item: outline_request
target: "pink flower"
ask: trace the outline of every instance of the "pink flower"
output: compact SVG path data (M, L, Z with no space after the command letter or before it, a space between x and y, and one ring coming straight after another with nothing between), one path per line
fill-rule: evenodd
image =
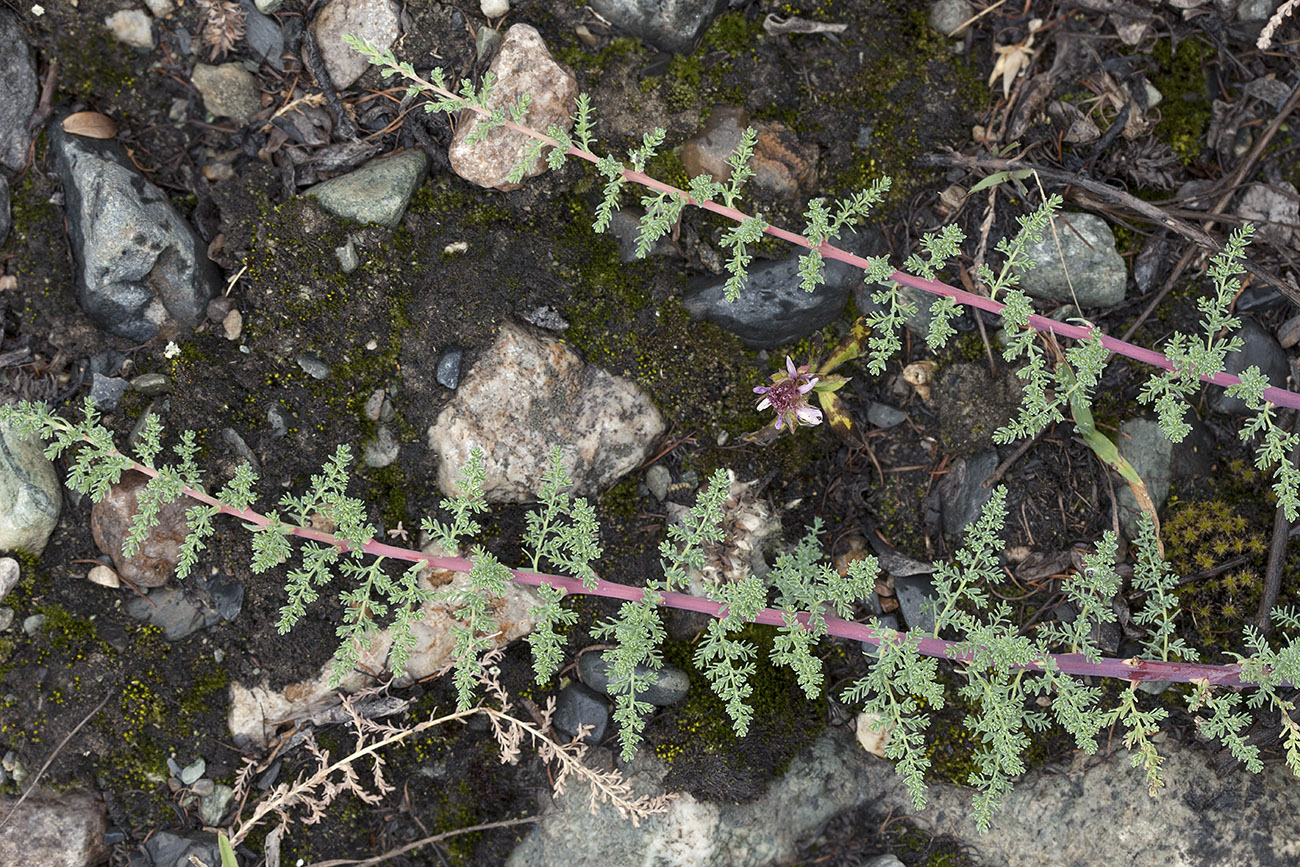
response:
M810 368L806 365L796 368L788 355L785 370L772 374L773 385L755 387L752 391L763 396L756 406L759 411L772 408L777 412L775 428L780 431L786 424L792 429L798 425L817 425L823 420L822 412L807 403L807 395L817 384L818 378L810 375Z

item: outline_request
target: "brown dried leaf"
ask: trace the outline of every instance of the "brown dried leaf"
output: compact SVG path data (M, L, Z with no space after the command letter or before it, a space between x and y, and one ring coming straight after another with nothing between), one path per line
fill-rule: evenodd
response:
M68 133L94 139L111 139L116 137L118 129L116 124L112 119L101 113L93 111L81 111L69 115L62 123L62 129Z

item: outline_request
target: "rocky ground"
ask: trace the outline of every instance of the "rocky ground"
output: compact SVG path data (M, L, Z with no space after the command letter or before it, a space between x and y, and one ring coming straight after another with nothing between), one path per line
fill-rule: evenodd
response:
M258 472L261 512L307 489L340 443L357 459L351 486L383 540L415 546L474 443L486 447L491 514L477 542L513 565L549 449L558 445L602 523L600 574L634 586L657 574L664 531L718 467L734 471L728 539L709 564L719 575L763 569L818 516L833 561L875 552L887 575L857 612L899 627L925 627L929 561L951 555L997 474L1009 490L1005 597L1027 629L1063 617L1061 585L1107 528L1132 532L1137 503L1066 422L1052 426L1024 452L991 439L1019 401L1019 382L997 355L999 320L964 312L949 348L928 352L924 311L883 375L851 361L842 395L861 433L850 447L821 425L762 447L743 436L770 424L751 391L785 363L836 344L876 301L853 269L834 264L813 296L799 290L794 249L770 236L760 243L740 302L723 300L726 221L691 210L639 260L634 195L602 235L590 230L604 179L576 161L512 185L507 149L466 139L472 122L435 113L349 50L341 35L356 32L415 65L533 95L532 125L561 120L579 91L591 94L599 150L622 154L656 126L666 138L645 172L680 186L700 171L719 175L744 126L758 130L756 173L742 207L797 233L808 198L846 196L887 175L894 180L873 221L843 241L851 251L903 263L927 232L955 223L968 241L941 278L974 291L976 268L1046 191L1066 197L1059 252L1047 241L1026 283L1041 312L1062 320L1081 315L1144 347L1196 326L1207 256L1192 228L1219 240L1245 219L1260 226L1235 312L1245 318L1243 358L1283 384L1299 338L1292 250L1299 229L1294 23L1283 22L1268 50L1255 44L1276 3L1265 0L779 3L743 0L685 4L680 18L638 18L638 3L436 2L253 0L83 0L0 9L0 387L6 399L44 400L71 417L93 395L120 447L138 442L145 417L164 422L169 447L192 429L202 480L214 492L246 465ZM928 735L933 806L916 815L889 766L856 744L853 710L832 699L867 666L857 647L838 640L819 645L833 697L807 701L791 673L760 661L754 730L739 741L691 658L701 620L670 615L663 688L636 763L620 764L591 632L615 603L578 598L559 676L535 685L525 642L505 643L499 676L522 718L557 697L556 739L593 725L591 766L623 771L644 794L680 793L667 814L634 826L608 808L591 817L580 785L552 799L553 766L529 752L507 765L485 719L433 727L384 751L387 791L371 802L345 791L311 824L299 809L281 839L272 818L242 837L240 864L351 864L446 834L388 859L395 864L931 864L1296 863L1298 788L1280 765L1279 720L1261 717L1250 732L1269 766L1256 778L1196 732L1178 687L1146 700L1169 708L1170 790L1153 802L1116 738L1090 759L1057 729L1036 735L1018 794L986 837L964 815L975 747L951 704ZM338 758L356 742L324 679L344 616L339 578L287 636L277 631L289 568L255 573L239 522L223 520L188 578L173 576L186 516L172 509L141 553L121 554L141 479L130 477L99 505L60 486L70 469L6 432L0 476L0 783L0 863L214 865L216 829L239 831L268 792L317 768L307 738ZM1172 449L1137 398L1144 370L1123 357L1109 365L1093 412L1161 507L1167 557L1182 576L1180 634L1210 661L1229 662L1261 599L1276 502L1236 432L1240 407L1212 388L1196 399L1193 437ZM363 717L405 728L452 708L446 608L428 605L409 676L389 684L383 638L349 677L350 687L384 686L360 705ZM1128 587L1113 600L1120 626L1098 638L1108 655L1137 653L1136 596ZM531 591L516 587L495 613L508 640L527 633ZM1297 603L1300 553L1290 541L1279 601ZM974 190L1013 156L1040 172ZM773 633L753 626L746 636L768 652Z

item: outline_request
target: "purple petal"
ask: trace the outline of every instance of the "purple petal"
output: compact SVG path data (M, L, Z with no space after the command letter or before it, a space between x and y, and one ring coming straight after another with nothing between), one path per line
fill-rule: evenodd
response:
M800 394L806 394L812 390L816 385L818 380L815 376L797 388Z
M797 370L790 356L787 356L786 361L786 368L791 379L798 376Z
M764 394L770 390L771 386L759 386L753 388L753 392L757 394Z

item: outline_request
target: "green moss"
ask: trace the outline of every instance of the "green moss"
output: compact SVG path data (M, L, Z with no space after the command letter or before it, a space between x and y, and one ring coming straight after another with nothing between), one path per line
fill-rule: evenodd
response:
M1217 49L1206 41L1194 37L1183 40L1174 50L1172 38L1155 42L1151 55L1158 68L1151 76L1152 83L1165 97L1158 107L1161 118L1155 129L1156 136L1167 142L1186 166L1199 162L1213 105L1207 93L1206 72L1208 65L1217 57Z
M634 474L629 476L607 490L599 498L599 506L602 517L617 520L629 520L635 517L640 509L640 499L638 495L638 488L640 481L640 474Z
M769 662L776 631L770 627L750 623L735 636L757 648L757 666L750 703L755 712L747 737L737 738L723 701L714 694L704 674L694 666L692 642L668 641L663 648L665 661L686 671L692 680L687 699L657 717L647 731L647 740L661 760L671 765L665 784L714 800L732 801L745 800L761 793L767 781L783 773L796 754L819 736L824 727L824 701L807 700L792 671Z
M48 637L51 646L61 652L95 637L95 625L87 620L83 620L72 615L66 609L56 605L42 605L37 608L38 613L45 615L46 619L41 631Z
M93 104L114 103L137 88L138 83L132 71L128 48L102 27L92 26L86 31L58 39L57 54L60 60L59 91L89 101Z

